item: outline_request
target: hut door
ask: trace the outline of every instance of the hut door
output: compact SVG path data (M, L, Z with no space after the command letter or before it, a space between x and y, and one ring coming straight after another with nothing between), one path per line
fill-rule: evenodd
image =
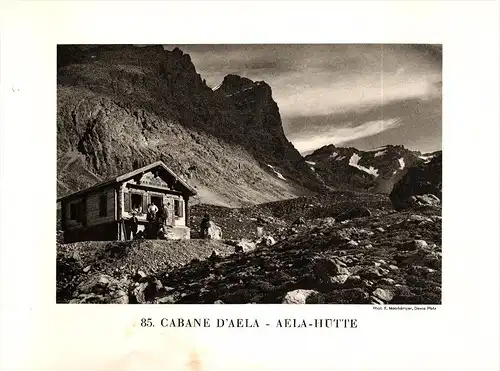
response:
M163 206L163 198L158 196L151 196L151 202L155 204L158 208L159 209L161 209Z
M172 198L168 197L166 197L165 200L165 206L167 207L168 211L168 215L167 224L173 226L174 224L174 201Z

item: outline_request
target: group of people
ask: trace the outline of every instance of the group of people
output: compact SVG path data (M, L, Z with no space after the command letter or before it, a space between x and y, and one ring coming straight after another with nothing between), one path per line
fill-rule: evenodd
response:
M143 213L139 205L132 210L132 217L130 220L130 228L133 239L139 239L143 238L154 239L162 239L166 238L166 235L169 218L169 208L170 204L168 203L162 207L158 208L153 201L148 205L146 217L148 222L145 227L145 230L138 232L138 228L139 222L137 216L138 215Z
M165 239L169 221L170 211L169 209L170 203L168 203L162 207L158 208L153 201L148 206L146 216L148 222L145 226L144 231L138 231L139 220L137 216L143 214L141 206L134 207L131 212L132 216L126 224L128 224L129 228L127 228L128 238L132 235L132 239ZM207 212L202 219L200 225L200 232L201 238L208 238L208 230L210 226L210 216Z

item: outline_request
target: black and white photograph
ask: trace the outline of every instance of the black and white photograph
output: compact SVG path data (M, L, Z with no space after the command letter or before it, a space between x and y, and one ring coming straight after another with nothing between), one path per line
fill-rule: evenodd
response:
M56 302L75 304L308 304L435 305L442 304L442 66L443 48L441 44L352 44L202 44L168 45L96 44L88 45L58 44L57 51L57 224Z
M0 8L0 369L44 371L271 371L362 371L493 371L499 368L499 196L499 12L500 0L476 1L274 1L30 1L4 0Z

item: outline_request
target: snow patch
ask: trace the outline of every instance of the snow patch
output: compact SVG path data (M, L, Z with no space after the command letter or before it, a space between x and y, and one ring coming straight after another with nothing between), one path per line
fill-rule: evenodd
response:
M346 158L346 156L341 156L337 158L336 157L336 161L340 161Z
M286 180L283 176L282 174L275 170L275 168L271 165L267 164L267 166L271 168L278 178L283 179L281 180Z
M222 85L223 82L220 82L220 83L213 87L212 88L213 91L215 91L219 89Z
M398 161L400 166L399 169L402 170L406 167L405 166L404 158L399 158Z
M315 172L315 168L312 166L310 166L310 169L314 172Z
M316 165L316 162L310 161L305 161L307 164L312 165Z
M371 166L368 168L358 164L359 161L362 157L355 153L354 152L349 161L349 165L355 167L372 175L375 177L378 177L378 169L376 169Z
M374 154L374 157L378 157L383 155L386 154L387 151L385 149L384 151L380 151Z
M425 163L429 163L436 155L429 155L427 156L419 156L420 159L424 160Z
M338 153L334 152L329 156L329 157L333 159L334 158L338 156Z

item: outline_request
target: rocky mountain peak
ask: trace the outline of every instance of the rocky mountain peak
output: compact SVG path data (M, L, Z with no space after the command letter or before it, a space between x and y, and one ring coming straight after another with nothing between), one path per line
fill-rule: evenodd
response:
M272 90L270 86L263 81L255 81L255 82L248 78L232 74L230 74L225 76L222 83L217 91L225 94L227 98L234 99L246 99L250 97L260 96L258 97L274 102L272 98Z
M300 154L285 137L278 107L271 94L271 88L265 83L234 75L227 75L220 89L214 91L205 84L188 55L176 47L172 51L164 50L162 46L140 47L130 45L62 46L58 47L58 187L60 194L66 194L89 186L108 177L132 170L135 162L142 164L162 160L178 173L205 190L204 201L230 205L249 204L306 194L321 185Z
M229 74L224 77L222 84L220 88L220 89L224 91L229 92L249 87L253 87L254 83L253 81L247 78L232 74Z

